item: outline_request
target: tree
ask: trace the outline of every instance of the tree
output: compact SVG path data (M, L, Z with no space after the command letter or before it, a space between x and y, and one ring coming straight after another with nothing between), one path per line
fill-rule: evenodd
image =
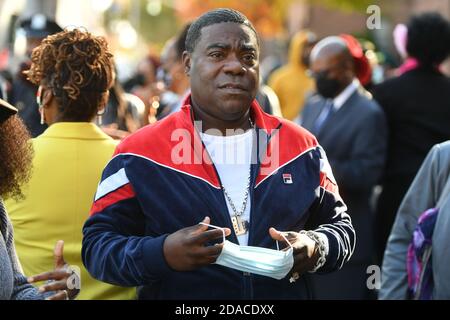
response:
M175 8L177 16L183 21L191 21L207 11L216 8L226 7L235 9L245 14L254 25L260 35L264 37L268 37L273 36L281 32L284 28L285 14L293 0L175 0Z

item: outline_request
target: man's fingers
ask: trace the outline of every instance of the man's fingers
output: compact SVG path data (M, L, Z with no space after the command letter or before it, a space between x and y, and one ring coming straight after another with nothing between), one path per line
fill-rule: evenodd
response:
M207 224L210 224L210 218L207 216L201 221L202 222L191 227L189 227L193 229L193 233L198 234L196 233L201 233L207 230L208 230L209 226L208 228Z
M215 229L207 231L205 231L199 234L194 236L191 240L196 243L201 244L203 244L211 240L222 238L225 232L225 237L231 234L231 230L228 228L224 228L222 229Z
M63 255L64 243L64 241L62 240L58 240L56 244L54 250L54 259L55 269L59 269L64 267L66 263L65 263Z
M202 262L202 265L206 265L213 264L215 262L216 262L218 256L207 256L209 257L205 257Z
M32 276L27 279L29 283L33 283L42 281L53 280L60 280L68 277L72 274L64 270L57 270L53 271L47 272Z
M276 228L271 227L269 230L269 233L271 237L275 240L280 241L286 243L286 239L291 243L293 243L297 237L297 233L292 231L286 231L282 232L275 229Z
M67 289L67 282L66 280L62 280L60 281L52 282L52 283L41 286L38 290L42 293L45 292L62 290Z
M269 233L272 238L273 239L279 241L284 241L283 237L281 236L281 232L277 231L275 228L271 227L269 230Z
M291 271L291 274L295 272L296 272L301 275L302 274L306 272L310 269L308 266L308 261L307 254L305 249L299 249L301 250L296 253L294 253L294 262L293 267Z
M193 257L201 257L216 256L220 255L221 252L223 248L223 246L222 244L219 244L215 245L206 247L202 247L192 254Z
M294 266L300 265L306 261L307 260L307 256L305 250L302 250L296 254L294 254Z

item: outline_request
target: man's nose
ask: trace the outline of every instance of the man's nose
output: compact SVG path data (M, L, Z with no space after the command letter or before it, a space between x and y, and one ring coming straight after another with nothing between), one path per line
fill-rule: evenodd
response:
M223 68L224 72L229 73L235 75L241 75L245 73L246 72L246 68L245 67L242 63L239 58L234 55L232 55L227 60Z

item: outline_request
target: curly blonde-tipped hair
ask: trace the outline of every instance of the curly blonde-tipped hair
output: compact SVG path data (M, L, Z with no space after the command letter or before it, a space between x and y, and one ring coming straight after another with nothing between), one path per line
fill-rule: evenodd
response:
M26 73L29 80L36 85L43 85L50 89L57 100L61 114L61 120L72 121L90 121L96 115L97 111L105 106L108 95L106 94L113 84L114 72L113 56L109 51L107 41L102 37L97 37L82 29L77 29L67 30L46 37L38 47L32 51L32 66Z

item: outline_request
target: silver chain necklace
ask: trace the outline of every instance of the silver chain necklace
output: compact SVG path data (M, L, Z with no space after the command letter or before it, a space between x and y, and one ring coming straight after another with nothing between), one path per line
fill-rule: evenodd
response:
M239 236L247 233L248 229L248 221L242 219L241 216L244 212L246 208L248 200L250 186L251 174L251 165L250 165L246 188L245 189L244 199L240 211L238 212L232 200L223 184L221 185L224 194L233 211L234 215L231 218L232 224L236 235ZM249 116L249 120L252 130L254 126Z

